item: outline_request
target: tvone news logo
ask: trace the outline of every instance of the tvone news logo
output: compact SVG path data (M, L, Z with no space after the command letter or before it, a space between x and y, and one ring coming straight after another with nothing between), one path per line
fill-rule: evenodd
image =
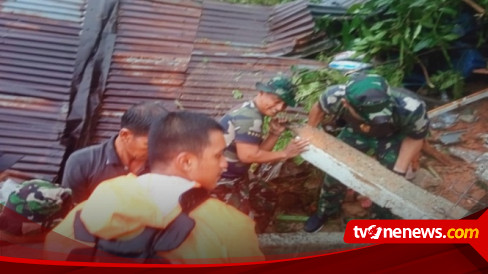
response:
M413 228L405 227L401 228L395 227L380 227L376 225L371 225L365 229L357 226L353 226L354 236L357 239L370 239L374 240L383 239L442 239L446 238L451 239L477 239L479 235L479 230L476 228L451 228L447 230L447 234L443 232L443 228L428 228L422 227Z

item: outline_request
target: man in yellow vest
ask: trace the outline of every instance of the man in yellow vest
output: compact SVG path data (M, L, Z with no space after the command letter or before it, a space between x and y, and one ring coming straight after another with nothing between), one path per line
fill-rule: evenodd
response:
M148 138L150 173L138 177L131 175L115 178L100 184L86 201L78 205L70 213L47 237L45 245L45 254L47 259L65 259L70 254L70 260L104 261L101 254L110 255L120 259L114 261L123 262L128 257L140 259L145 262L158 262L155 258L163 258L171 263L199 264L204 263L226 263L260 261L264 259L258 245L258 240L254 230L254 222L245 214L217 199L209 198L208 191L214 188L221 174L228 166L223 154L225 143L222 127L214 120L202 114L179 112L169 114L158 122L152 125ZM89 254L81 252L73 255L73 250L80 250L91 246Z

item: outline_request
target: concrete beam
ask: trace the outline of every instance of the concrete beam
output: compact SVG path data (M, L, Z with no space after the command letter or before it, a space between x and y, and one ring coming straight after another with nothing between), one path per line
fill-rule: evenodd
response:
M310 149L300 155L306 160L318 168L340 181L345 185L359 193L366 196L379 205L390 209L395 214L405 219L459 219L467 215L467 211L463 208L455 205L442 197L433 194L415 185L387 169L375 160L321 130L305 126L292 129L299 137L309 139L311 143Z

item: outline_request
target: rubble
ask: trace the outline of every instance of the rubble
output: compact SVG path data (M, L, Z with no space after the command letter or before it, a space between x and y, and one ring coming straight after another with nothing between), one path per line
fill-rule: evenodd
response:
M479 151L475 150L467 149L460 147L449 147L448 150L450 154L459 158L467 162L468 163L474 163L483 153Z
M467 131L465 130L459 130L457 131L452 131L444 133L440 135L439 139L442 144L447 145L455 144L461 142L461 139L462 135Z
M447 112L451 115L459 115L458 121L448 129L431 127L431 133L430 142L440 142L434 146L441 155L443 150L451 155L452 160L442 163L433 158L423 157L422 165L431 167L442 179L440 185L436 187L434 193L443 197L473 213L488 206L488 148L487 144L488 136L487 132L488 126L488 88L433 110L429 111L429 115L433 121ZM444 143L439 139L447 133L461 131L462 133L455 145Z

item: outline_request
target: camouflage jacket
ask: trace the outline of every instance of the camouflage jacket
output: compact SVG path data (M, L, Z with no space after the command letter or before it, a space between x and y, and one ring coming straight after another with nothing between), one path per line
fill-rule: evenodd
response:
M222 176L225 178L236 178L241 177L246 174L249 168L250 164L243 163L237 158L236 142L241 142L253 144L260 144L262 141L262 132L263 116L256 107L253 101L248 101L230 111L221 118L220 123L225 130L225 138L227 147L224 152L224 155L228 162L228 169Z
M391 98L391 104L394 127L398 129L397 134L403 134L414 139L422 139L427 135L429 127L429 120L427 116L426 105L417 95L408 90L401 88L389 88L388 92ZM341 99L345 97L345 85L334 85L326 89L321 95L319 99L319 103L323 111L334 116L337 119L343 119L346 111Z

